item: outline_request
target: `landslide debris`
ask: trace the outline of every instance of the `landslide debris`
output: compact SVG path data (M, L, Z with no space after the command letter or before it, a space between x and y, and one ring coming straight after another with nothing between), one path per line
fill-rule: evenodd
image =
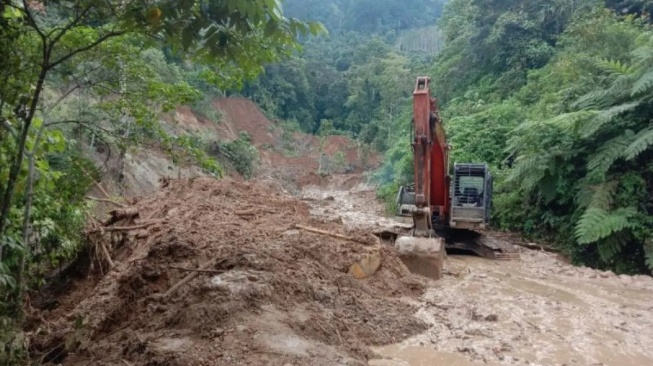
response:
M162 189L152 196L135 202L128 210L138 210L138 216L111 224L110 228L90 230L95 247L104 246L111 254L112 270L95 265L94 271L71 283L46 308L35 310L30 317L31 350L44 361L66 365L260 365L289 363L296 365L363 365L372 355L367 346L393 343L426 330L427 324L412 316L417 309L400 298L421 295L425 289L424 280L409 273L391 249L381 247L382 266L374 276L359 281L348 273L349 266L370 250L368 245L295 229L298 223L354 237L366 237L362 232L346 232L341 224L312 220L307 203L281 195L268 187L247 182L198 178L189 180L164 181Z

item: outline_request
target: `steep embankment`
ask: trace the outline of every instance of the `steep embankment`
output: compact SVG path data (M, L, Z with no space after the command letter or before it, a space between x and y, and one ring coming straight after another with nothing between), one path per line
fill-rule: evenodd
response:
M345 136L329 136L322 144L318 137L298 132L285 131L278 122L268 119L256 104L247 98L217 98L212 105L220 121L213 121L185 106L181 106L173 113L162 117L167 129L176 134L192 134L200 137L206 141L231 141L237 139L242 131L250 136L252 144L258 152L259 158L255 175L255 179L277 185L296 194L299 187L309 183L318 183L321 179L316 173L332 173L336 172L359 173L376 166L380 163L381 156L374 152L366 154L357 146L356 142ZM160 180L166 178L194 177L203 175L201 170L191 165L176 166L166 154L154 145L129 151L123 161L119 160L116 153L103 150L94 153L96 161L104 167L107 173L103 182L109 190L121 196L134 197L153 193L158 189ZM118 179L123 174L123 188L119 190ZM92 193L102 197L102 191ZM229 172L232 176L237 177L237 173Z

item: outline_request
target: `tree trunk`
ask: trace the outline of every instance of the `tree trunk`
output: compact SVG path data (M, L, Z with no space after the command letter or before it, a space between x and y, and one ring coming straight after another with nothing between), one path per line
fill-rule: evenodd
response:
M3 205L0 214L0 238L5 236L8 222L9 211L12 205L14 192L19 176L25 153L25 147L27 139L45 81L48 72L49 54L49 50L44 43L44 58L36 85L28 114L23 120L23 125L20 131L16 154L12 163L9 176L2 201ZM2 261L4 245L0 242L0 261Z

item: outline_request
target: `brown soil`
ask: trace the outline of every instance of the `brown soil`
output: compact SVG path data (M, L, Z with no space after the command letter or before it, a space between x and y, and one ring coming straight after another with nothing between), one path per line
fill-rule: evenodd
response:
M251 183L198 178L189 180L167 181L157 194L135 203L140 215L135 222L117 222L114 226L126 226L161 220L146 229L116 232L99 237L111 252L115 267L103 277L96 270L72 285L45 309L35 310L30 320L31 349L45 361L69 365L284 365L346 365L363 364L372 356L367 346L393 343L425 330L427 325L413 316L416 308L401 299L421 295L425 289L425 281L409 273L391 249L382 248L383 266L372 278L357 280L347 273L348 267L369 250L369 246L293 229L293 225L299 223L358 237L362 232L348 232L338 223L311 220L307 203L280 195L271 188ZM163 295L190 274L196 276L168 296ZM207 272L192 272L187 269L204 268Z
M308 174L317 173L319 166L319 142L318 137L297 132L284 138L283 130L277 122L269 120L255 103L245 98L237 97L235 98L219 98L212 105L222 113L222 120L214 126L209 126L187 109L179 108L177 114L177 119L181 125L194 130L214 131L220 139L225 140L235 139L242 130L251 136L253 144L258 148L261 162L261 175L273 175L272 171L289 173L297 180ZM344 166L332 169L346 170L351 173L359 173L380 163L382 157L377 153L372 153L367 162L360 161L358 146L347 136L329 136L325 142L324 151L326 161L335 160L336 154L340 153L344 154Z

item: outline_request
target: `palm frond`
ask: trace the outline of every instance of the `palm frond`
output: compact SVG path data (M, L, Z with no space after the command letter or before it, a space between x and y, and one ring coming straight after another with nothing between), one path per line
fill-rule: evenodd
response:
M590 120L595 117L601 112L594 110L583 110L561 114L554 117L545 121L545 123L556 126L568 131L573 131L577 130L579 124L586 121Z
M554 200L557 194L558 190L557 184L558 182L558 176L553 174L545 174L543 178L539 181L538 188L539 192L543 199L545 204L547 204Z
M645 262L647 266L652 272L653 274L653 233L652 236L651 236L645 240L644 246L645 258Z
M612 204L612 197L617 186L618 181L610 181L601 184L585 185L580 189L575 198L577 203L580 208L597 208L605 211L609 210Z
M630 233L622 230L615 233L601 240L597 243L597 247L599 254L604 261L610 261L616 255L626 246L628 241L631 237Z
M579 129L580 133L583 138L587 138L593 135L597 132L607 123L611 121L620 114L633 110L642 103L638 100L633 102L617 105L601 111L597 113L593 119L589 122L582 124Z
M634 71L634 67L632 65L628 65L618 60L612 60L600 59L594 62L600 68L611 75L630 75Z
M653 144L653 127L648 127L639 132L634 138L634 141L625 149L624 156L629 160L633 159L646 150Z
M507 178L507 182L513 182L521 184L522 188L530 192L544 176L544 168L546 164L545 158L540 154L535 153L531 155L523 155L518 157L515 161L515 166L510 172Z
M589 244L594 243L624 229L634 227L629 219L636 214L636 208L631 208L621 209L611 212L605 210L597 207L588 207L585 211L576 225L575 230L576 237L579 244Z
M631 90L631 96L638 95L649 91L653 86L653 69L649 69L649 70L636 80Z
M606 107L609 103L607 102L611 99L609 97L611 92L610 89L601 89L586 93L573 103L571 105L572 108L582 110L601 109Z
M629 130L624 133L608 141L594 154L590 158L588 162L587 167L590 176L598 178L603 177L614 163L614 162L623 157L624 151L632 141L635 134Z

